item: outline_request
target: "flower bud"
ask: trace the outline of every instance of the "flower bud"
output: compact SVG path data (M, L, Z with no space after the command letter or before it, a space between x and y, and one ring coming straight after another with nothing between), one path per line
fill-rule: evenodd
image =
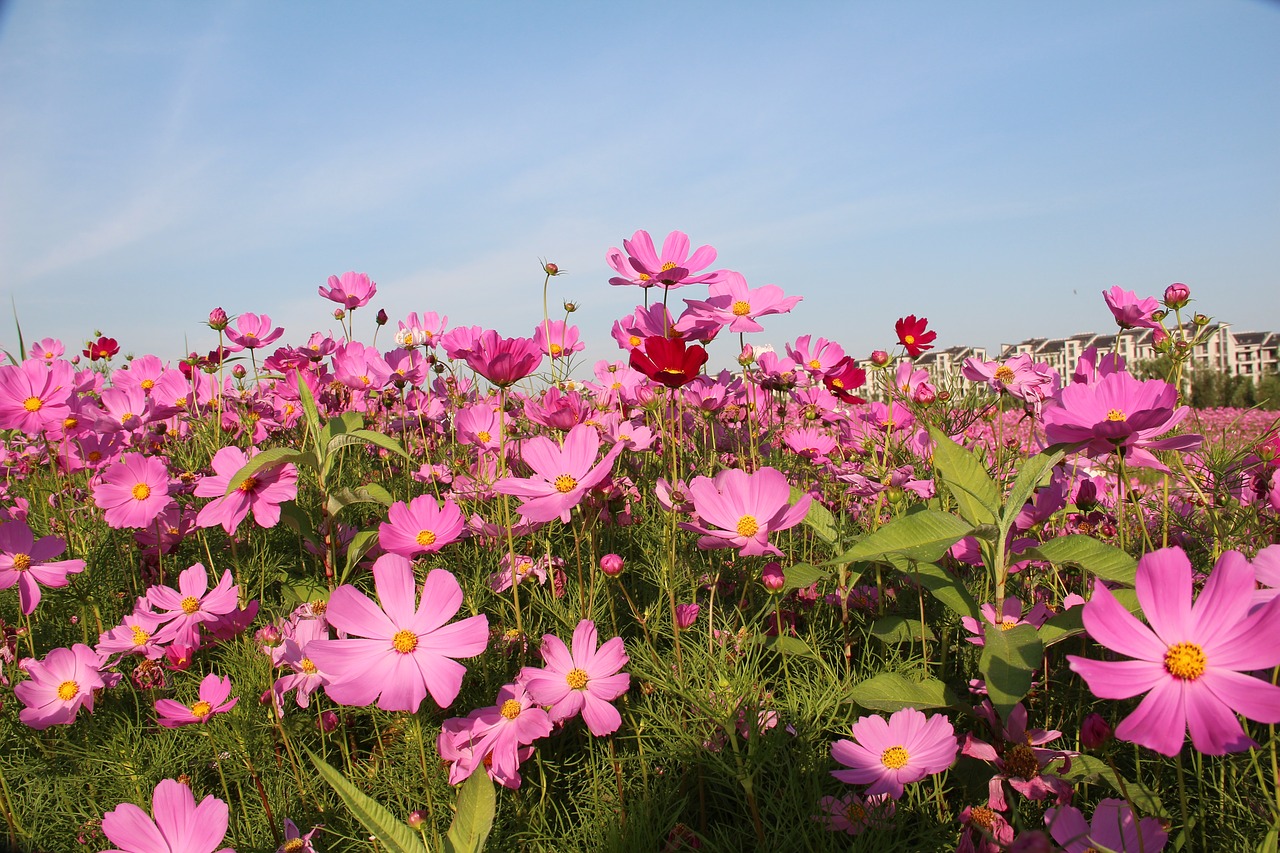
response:
M320 715L317 725L323 732L327 734L332 732L338 727L339 719L335 712L329 711L323 711Z
M745 367L749 366L755 362L755 355L753 347L748 344L744 344L741 352L737 360L740 366Z
M269 624L256 631L255 638L260 646L268 648L274 648L282 643L283 637L279 627L273 624Z
M1203 327L1209 324L1210 320L1208 316L1201 313L1196 313L1193 318L1195 325Z
M542 267L547 276L556 276L560 274L560 270L557 264L549 262L544 262Z
M243 379L247 374L247 370L243 365L237 364L232 368L232 375L237 379Z
M921 382L914 390L912 394L912 400L919 405L927 406L933 403L937 397L936 391L930 383L926 382Z
M406 821L410 828L417 830L421 828L426 822L426 815L420 810L413 810L408 816Z
M389 319L385 309L379 309L375 317L376 325L380 327L386 325Z
M600 568L603 573L610 577L616 577L622 573L624 565L624 561L622 557L612 552L601 557L600 562Z
M1109 743L1112 737L1112 730L1110 726L1102 716L1096 713L1091 713L1083 721L1081 731L1081 743L1086 749L1097 750Z
M1189 287L1182 283L1173 283L1167 287L1164 293L1164 303L1170 310L1183 308L1189 301L1190 295Z
M576 312L579 308L579 303L567 300L563 301L563 307L566 313L569 314Z
M1163 322L1168 315L1168 312L1162 309L1158 309L1152 312L1151 317L1152 320L1158 323Z
M882 350L876 350L871 353L870 359L873 365L877 367L885 367L889 362L889 356L887 352Z
M769 563L764 566L761 579L763 584L771 593L780 591L785 584L786 580L785 575L779 563L775 561Z
M344 319L346 315L345 311L341 308L333 310L333 315L334 319L340 321Z
M229 320L228 316L223 308L217 307L210 312L208 319L208 325L212 330L219 331L226 329L229 324Z
M700 611L700 606L696 603L692 604L679 604L675 606L675 617L677 626L682 630L690 628L696 621Z

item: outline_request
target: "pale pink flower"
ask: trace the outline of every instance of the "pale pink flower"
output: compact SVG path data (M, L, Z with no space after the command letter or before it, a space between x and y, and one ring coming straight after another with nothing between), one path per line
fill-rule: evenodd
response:
M788 313L801 301L802 297L786 297L779 286L768 284L755 288L748 287L745 277L736 272L725 270L721 280L710 285L710 297L705 300L685 300L690 310L676 325L677 331L692 333L692 325L695 320L711 320L737 333L764 331L757 321L759 317L772 314Z
M19 603L23 613L29 615L36 609L42 597L41 586L53 588L68 586L68 574L82 572L86 566L84 560L51 560L66 550L66 543L58 537L50 535L36 539L24 521L0 522L0 590L17 585L19 589Z
M23 667L29 678L14 686L15 697L26 706L19 714L19 721L32 728L42 730L52 725L73 723L81 706L93 711L94 691L106 686L100 671L102 661L98 654L82 643L69 648L54 648L42 661L30 660L24 662Z
M123 803L105 814L102 820L102 831L115 848L105 853L212 853L223 840L228 827L229 811L227 804L211 795L207 796L197 805L189 786L171 779L164 779L155 787L153 797L154 820L135 804ZM235 853L230 847L223 847L216 853Z
M455 785L469 777L482 764L493 779L508 788L518 788L522 782L518 767L532 752L531 744L536 740L550 735L553 725L546 711L537 706L523 685L516 683L503 686L498 692L495 705L474 710L465 718L452 718L445 721L438 739L438 747L442 757L450 762L449 783Z
M163 586L153 586L148 589L146 599L158 612L163 627L157 634L157 642L173 641L176 646L192 650L199 646L199 626L203 623L216 622L237 611L239 588L232 580L231 573L226 570L213 590L208 589L208 572L202 564L196 563L179 574L177 590Z
M104 513L105 522L113 528L139 528L148 526L170 503L168 470L162 460L138 453L126 453L104 473L93 489L94 502Z
M272 327L269 315L246 312L237 318L235 327L228 327L225 332L228 339L238 349L255 349L265 347L277 340L283 333L283 327Z
M252 510L257 525L264 528L274 527L280 520L280 503L296 498L298 473L296 467L290 463L262 468L244 480L231 494L225 493L231 480L257 452L247 456L239 447L227 446L217 452L210 463L215 473L202 479L195 487L195 496L216 498L201 509L196 520L197 527L221 526L230 535Z
M442 507L432 495L422 495L414 498L407 504L402 501L393 503L388 512L388 521L380 524L378 532L379 545L388 552L411 558L421 553L435 553L447 545L458 540L465 527L465 522L456 504L446 497Z
M887 794L895 800L901 797L906 785L947 769L955 760L959 748L952 725L947 717L941 714L928 717L918 710L908 707L893 713L888 721L876 715L862 717L852 725L853 740L839 740L832 745L832 758L852 769L832 771L834 777L850 784L868 784L866 795Z
M543 436L534 436L521 444L521 457L534 472L532 477L504 477L492 485L496 492L525 498L516 511L528 521L547 522L559 517L565 524L570 521L572 509L579 504L589 490L600 484L611 472L614 461L624 448L622 444L616 444L597 462L596 457L600 444L599 432L594 427L582 424L570 429L561 446Z
M772 468L762 468L751 475L738 469L724 469L713 478L697 477L689 485L688 490L699 522L681 522L680 528L702 534L697 546L702 549L736 547L743 556L782 555L781 551L767 541L769 533L790 528L801 522L808 511L812 497L805 493L794 506L789 504L790 486L784 474Z
M211 673L202 680L199 689L197 701L189 706L170 699L160 699L155 702L155 707L158 717L157 722L163 727L172 728L199 723L206 723L216 714L225 713L237 704L238 696L227 701L233 686L229 677L221 678Z
M630 675L618 671L629 662L622 638L614 637L597 648L597 632L594 622L582 619L575 630L572 640L572 652L556 635L544 635L541 652L546 668L522 667L519 678L539 705L548 706L551 722L557 722L573 718L581 713L592 735L601 736L613 733L621 726L621 715L611 703L629 689Z
M701 246L690 256L690 241L685 233L678 231L670 232L664 241L661 253L656 252L649 233L638 229L630 240L623 240L624 253L612 247L606 255L606 261L620 275L609 279L610 285L635 285L647 288L656 285L671 288L700 283L711 283L719 280L724 271L694 275L716 261L716 250L710 246Z

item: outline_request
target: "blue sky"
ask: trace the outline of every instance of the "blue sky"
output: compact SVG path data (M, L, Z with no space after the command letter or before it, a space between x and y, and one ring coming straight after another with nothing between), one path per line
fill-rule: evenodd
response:
M391 318L432 309L459 323L527 336L541 319L541 257L568 271L551 284L552 305L572 298L590 357L617 357L608 327L642 298L639 289L609 287L605 252L642 227L660 239L673 228L718 248L718 265L805 298L790 316L769 318L750 342L778 345L808 332L837 340L858 356L893 343L893 320L908 313L928 316L941 345L1000 343L1111 327L1100 293L1115 284L1151 296L1175 280L1191 285L1197 308L1240 329L1280 329L1280 4L1246 0L1039 3L969 2L748 3L112 3L9 0L0 14L0 300L15 303L27 339L58 336L72 346L99 328L131 351L173 357L217 342L201 324L211 307L270 314L294 341L337 326L316 290L331 273L368 271ZM12 322L1 320L0 346L16 346ZM367 342L372 311L356 327Z

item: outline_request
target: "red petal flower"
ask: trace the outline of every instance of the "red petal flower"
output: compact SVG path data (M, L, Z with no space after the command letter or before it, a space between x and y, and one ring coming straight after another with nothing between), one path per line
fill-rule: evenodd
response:
M692 381L699 373L708 356L704 348L698 345L686 346L684 339L671 339L659 336L653 336L645 339L641 346L632 350L630 356L630 366L655 381L672 388L682 387Z
M936 332L926 331L928 319L923 317L917 319L915 315L909 315L905 318L901 318L896 322L895 327L899 342L904 348L909 356L914 358L923 352L933 348L932 343L936 338Z

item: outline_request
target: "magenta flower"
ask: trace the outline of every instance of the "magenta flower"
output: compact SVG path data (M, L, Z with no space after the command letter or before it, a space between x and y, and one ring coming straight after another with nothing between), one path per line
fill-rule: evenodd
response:
M170 503L168 470L162 460L137 453L126 453L105 472L93 490L94 503L103 510L106 523L113 528L139 528L148 526Z
M18 713L20 721L33 729L42 730L52 725L71 724L82 706L93 712L94 691L106 686L99 670L102 665L101 658L85 644L76 644L71 648L56 648L50 651L43 661L29 661L23 664L29 678L14 687L15 695L26 707Z
M465 526L460 510L451 500L446 498L442 507L432 495L422 495L412 499L407 505L401 501L394 502L388 512L388 521L380 524L378 534L379 545L388 552L410 558L422 553L434 553L458 539Z
M868 784L866 795L887 794L895 800L902 796L905 785L946 770L955 760L959 747L953 728L948 718L941 714L928 717L918 710L908 707L893 713L888 721L876 715L862 717L852 725L853 740L839 740L832 745L832 758L852 769L832 771L833 776L843 782L854 784Z
M221 678L211 673L202 680L199 689L198 700L189 707L171 699L158 699L155 704L159 724L169 729L192 724L208 722L214 714L225 713L237 704L238 696L227 701L233 686L229 677Z
M1001 613L998 618L993 604L987 602L981 606L980 613L987 623L999 627L1002 631L1011 629L1020 624L1029 624L1038 629L1053 615L1048 606L1038 601L1024 617L1022 612L1023 604L1017 597L1011 596L1004 601ZM964 616L961 620L962 626L974 636L964 638L970 643L980 646L985 644L985 627L974 617Z
M19 588L19 601L23 613L30 615L41 601L41 587L64 587L68 585L68 574L82 572L86 565L80 559L51 561L66 549L66 542L55 536L45 536L36 541L27 523L20 521L0 522L0 589L5 589L17 584Z
M767 541L771 532L787 529L801 522L808 510L813 497L806 494L793 506L789 505L790 487L785 475L773 468L762 468L751 475L738 469L724 469L713 478L697 477L689 484L688 493L693 503L699 522L681 522L680 527L702 535L698 542L699 549L737 548L743 556L781 555L781 551Z
M1091 823L1086 822L1081 812L1072 806L1046 809L1044 820L1053 838L1068 853L1088 853L1101 847L1116 853L1160 853L1169 839L1158 818L1146 818L1138 821L1129 805L1121 799L1104 799L1095 807Z
M1126 372L1109 373L1094 384L1072 383L1062 389L1057 405L1046 407L1044 414L1046 440L1051 444L1060 443L1083 444L1082 450L1088 455L1098 456L1113 452L1122 452L1127 462L1134 465L1164 469L1150 450L1191 450L1200 446L1203 436L1187 434L1161 439L1156 438L1178 425L1190 411L1187 406L1177 406L1177 388L1159 379L1141 381Z
M466 669L454 659L482 654L488 642L488 619L483 613L446 625L457 612L464 598L456 576L440 568L429 573L422 586L419 604L411 562L398 554L383 554L372 567L379 605L350 585L339 586L331 595L325 618L336 629L350 635L348 639L312 640L303 652L331 679L325 690L339 704L366 706L376 701L381 709L416 712L428 692L439 707L447 707L457 696Z
M1236 714L1264 723L1280 723L1280 688L1244 673L1280 665L1280 604L1274 602L1249 612L1255 585L1254 569L1238 551L1226 551L1218 560L1198 599L1192 604L1192 568L1181 547L1155 550L1139 559L1135 586L1138 598L1150 627L1141 624L1099 581L1083 611L1084 626L1095 642L1135 660L1109 662L1068 655L1069 665L1099 698L1126 699L1147 692L1135 711L1116 727L1115 736L1172 757L1181 751L1188 728L1195 748L1202 753L1218 755L1258 745L1244 733Z
M165 778L155 787L153 795L154 820L135 804L123 803L105 814L102 820L102 831L116 848L104 853L213 853L224 838L228 827L229 813L227 804L211 795L206 796L197 806L190 787L175 780ZM232 848L224 847L216 853L235 853Z
M562 447L544 436L534 436L521 444L522 458L535 474L529 478L505 477L492 484L496 492L526 498L517 510L527 521L548 522L558 517L566 524L570 521L572 508L578 505L589 490L602 482L611 472L614 461L623 449L623 444L615 444L598 463L596 457L600 444L599 432L592 426L581 424L568 431Z
M745 277L739 273L725 270L721 280L709 286L710 297L706 300L685 300L690 309L675 326L678 332L690 331L693 324L700 320L709 320L738 333L763 331L763 327L757 321L757 317L773 314L786 313L792 310L802 297L786 297L780 287L771 284L749 289Z
M213 590L208 590L208 572L202 564L196 563L179 574L178 590L163 586L153 586L148 589L146 599L157 610L163 627L157 634L157 642L173 641L176 646L186 649L198 648L199 642L199 624L207 622L217 622L238 610L239 587L232 582L231 573L226 570Z
M46 362L42 359L28 359L17 365L0 365L0 429L18 429L29 435L37 435L44 430L60 424L70 415L74 385L74 372L71 365L64 361Z
M537 345L541 352L548 354L553 359L562 358L585 349L585 343L579 340L579 330L577 326L568 326L564 320L549 320L538 324L536 328L532 339Z
M298 471L291 463L260 469L241 483L231 494L225 494L230 481L256 453L248 455L236 446L228 446L219 450L210 461L215 474L204 478L195 485L195 496L216 498L201 509L196 519L196 525L202 528L221 525L228 534L233 533L251 510L256 523L263 528L275 527L280 517L280 503L296 498Z
M162 622L161 618L154 614L140 610L132 614L124 616L122 624L100 634L95 651L105 658L111 655L139 654L150 660L158 659L166 653L163 647L154 637ZM148 600L144 598L139 600L140 607L145 607Z
M541 652L546 668L523 667L518 677L539 705L548 706L551 722L570 719L580 713L593 735L602 736L615 732L621 726L621 716L611 703L628 690L630 682L629 674L618 671L629 662L621 637L613 637L597 649L597 632L594 622L582 619L575 630L572 640L572 652L556 635L544 635Z
M1053 796L1059 804L1069 802L1073 788L1071 784L1055 774L1069 769L1074 752L1044 747L1062 736L1058 730L1027 729L1028 711L1020 702L1011 709L1006 722L1003 726L990 702L985 700L983 705L976 709L978 715L986 720L996 737L997 745L992 745L974 737L972 733L966 733L961 754L994 764L999 772L989 780L989 806L998 811L1008 811L1003 782L1007 781L1014 790L1031 800L1041 801ZM1062 762L1056 767L1051 767L1055 762Z
M331 275L328 279L328 289L322 286L318 288L319 295L350 310L367 305L376 293L377 287L367 274L350 271L339 276Z
M669 288L700 283L710 283L720 280L724 270L700 275L693 275L715 262L717 255L715 249L708 245L700 247L690 256L690 241L685 233L678 231L670 232L664 241L661 254L657 253L648 232L638 229L630 240L623 240L624 253L612 247L606 255L607 262L620 275L609 279L611 285L648 287L659 285Z
M896 810L896 805L892 799L883 794L862 798L850 791L841 797L823 796L818 803L821 814L815 815L813 819L824 823L829 830L835 832L842 831L850 835L857 835L870 827L887 826Z
M478 335L465 355L466 362L472 369L495 385L505 388L528 376L536 370L542 359L542 352L538 344L531 339L523 338L503 338L494 330L485 330Z
M239 315L236 321L236 327L228 327L224 332L231 343L242 349L255 349L265 347L277 340L283 333L283 327L272 328L270 316L264 314L260 315L249 312Z
M444 721L438 740L438 747L442 757L450 763L449 782L456 785L470 776L482 763L491 777L507 788L518 788L522 782L518 767L532 752L531 744L536 740L551 735L553 724L546 711L537 706L522 684L504 685L498 692L495 705L474 710L465 718L454 718Z
M1104 300L1111 311L1118 325L1122 330L1137 327L1156 329L1160 328L1160 324L1153 319L1153 313L1161 307L1155 297L1139 299L1133 291L1127 291L1116 285L1108 291L1103 291Z

